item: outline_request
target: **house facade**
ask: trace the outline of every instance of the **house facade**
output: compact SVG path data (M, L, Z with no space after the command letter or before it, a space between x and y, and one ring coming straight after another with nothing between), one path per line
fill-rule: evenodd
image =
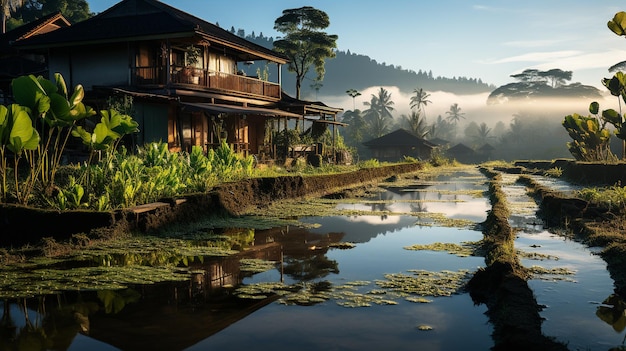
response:
M167 142L171 150L188 150L193 146L200 146L206 149L217 146L224 139L236 150L249 154L273 153L272 139L277 131L288 126L290 119L304 119L312 109L317 115L316 120L333 124L340 109L331 108L319 103L285 101L281 86L281 66L288 62L287 58L278 53L250 42L199 18L155 0L124 0L105 11L85 21L16 43L17 48L23 52L43 54L47 59L48 76L59 71L71 87L81 83L87 92L86 102L96 108L104 108L107 97L116 94L133 96L134 118L140 126L137 144L155 141ZM263 64L266 69L260 78L245 75L245 67L254 62Z

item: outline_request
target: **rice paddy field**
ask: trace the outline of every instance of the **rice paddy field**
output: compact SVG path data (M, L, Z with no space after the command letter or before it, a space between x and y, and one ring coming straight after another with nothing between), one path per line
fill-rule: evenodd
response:
M0 271L3 316L0 331L0 350L54 349L63 350L294 350L488 350L494 346L485 305L475 305L463 285L486 263L477 248L482 237L481 226L490 208L485 177L474 167L459 167L440 171L427 171L385 181L376 188L354 193L282 203L246 216L238 225L204 224L174 231L166 237L137 238L73 254L62 259L30 261ZM607 350L622 345L625 316L618 313L619 303L609 300L613 286L605 266L593 249L546 230L535 216L536 206L511 175L502 181L512 210L511 223L520 230L515 244L525 266L534 268L530 285L543 309L542 333L566 344L570 350Z

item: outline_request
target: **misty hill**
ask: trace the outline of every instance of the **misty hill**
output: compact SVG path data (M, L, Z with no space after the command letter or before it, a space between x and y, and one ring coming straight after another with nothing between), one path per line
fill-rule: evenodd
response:
M461 94L472 94L492 91L495 86L484 83L481 79L462 77L447 78L433 75L432 71L427 72L421 70L417 72L400 67L392 64L380 63L366 55L352 53L348 51L338 51L335 58L327 60L325 64L326 73L317 94L326 95L344 95L347 89L361 90L374 86L397 86L401 90L410 93L416 88L421 88L428 91L443 91ZM231 26L231 32L250 41L267 48L273 48L273 37L266 37L261 33L257 36L253 31L250 35L246 35L243 29L236 30ZM285 91L291 94L295 93L295 77L284 65L282 84ZM313 69L302 83L302 96L311 95L316 95L315 89L311 86L315 84L315 73ZM254 71L257 67L253 66L249 69Z

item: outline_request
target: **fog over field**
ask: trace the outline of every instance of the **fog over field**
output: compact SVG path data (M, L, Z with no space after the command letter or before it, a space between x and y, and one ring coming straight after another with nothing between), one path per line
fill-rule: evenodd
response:
M460 142L476 148L481 146L479 142L467 136L465 130L472 122L479 125L484 122L491 131L489 143L496 148L493 158L510 160L517 159L549 159L565 157L572 158L565 144L571 140L561 123L566 115L576 113L585 116L589 115L589 104L594 101L600 102L600 110L612 108L619 111L618 99L606 91L601 98L546 98L510 101L494 104L487 104L489 93L462 95L439 91L429 92L428 103L425 108L426 121L429 125L434 123L439 116L445 119L451 106L456 103L464 114L464 119L458 122L456 137L450 141L452 145ZM413 92L400 91L396 86L383 86L391 95L394 109L392 113L396 122L401 120L401 116L411 114L410 102ZM347 95L341 96L321 96L317 99L331 106L344 108L344 112L353 109L353 99ZM376 86L358 91L362 94L354 99L354 108L364 111L368 108L362 102L369 102L373 94L376 95L381 86ZM618 139L613 136L613 143Z

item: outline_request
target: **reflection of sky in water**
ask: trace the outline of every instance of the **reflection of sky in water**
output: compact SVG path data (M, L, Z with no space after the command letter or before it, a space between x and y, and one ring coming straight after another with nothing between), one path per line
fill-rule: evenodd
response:
M309 307L286 306L271 304L187 350L212 349L222 347L233 349L243 349L257 343L276 346L291 345L293 349L306 350L338 349L345 350L404 350L413 349L436 350L466 350L468 344L477 350L489 350L493 345L491 338L492 328L487 319L485 305L475 306L467 293L448 297L426 297L435 301L428 304L409 303L399 298L397 306L374 306L365 308L349 308L339 307L332 301ZM327 275L324 279L338 286L353 281L368 281L372 283L361 291L379 289L375 284L375 280L382 280L387 273L408 273L409 268L434 271L467 269L472 272L484 265L484 257L469 257L463 258L444 252L404 250L405 246L443 242L457 243L480 240L483 233L466 229L434 227L414 227L415 218L408 216L389 216L385 219L375 216L364 216L357 218L344 216L320 217L310 217L302 220L311 223L317 223L321 226L309 231L318 233L345 232L344 241L359 240L357 246L349 250L331 249L326 253L327 259L338 262L339 273ZM248 278L246 282L277 281L281 278L277 269ZM420 324L427 324L435 329L430 332L420 332L415 328ZM286 283L294 283L289 277L285 277Z
M486 191L486 185L482 182L461 182L457 183L447 182L430 182L426 183L418 183L409 185L404 188L389 188L375 197L371 197L359 203L339 203L336 208L342 210L367 211L385 211L399 213L421 212L440 213L451 219L462 219L477 222L485 221L487 212L490 208L489 200L484 197L477 197L467 194L468 191ZM380 202L368 202L368 200L378 201Z
M598 304L613 293L613 283L606 268L606 263L589 249L580 243L546 231L540 226L529 226L531 222L542 223L534 214L537 207L526 193L526 187L515 183L519 175L503 174L503 190L506 194L512 212L512 224L522 230L516 234L515 248L525 252L556 256L559 260L549 259L541 261L523 258L520 262L527 267L535 265L545 268L566 268L577 273L573 275L555 276L576 281L551 281L552 276L536 277L528 282L534 293L538 303L547 306L540 314L545 320L542 325L544 335L557 336L557 340L566 342L570 350L606 350L621 343L625 333L616 333L611 326L601 320L595 315ZM564 192L569 192L576 189L565 182L544 177L534 176L533 178L543 185Z

